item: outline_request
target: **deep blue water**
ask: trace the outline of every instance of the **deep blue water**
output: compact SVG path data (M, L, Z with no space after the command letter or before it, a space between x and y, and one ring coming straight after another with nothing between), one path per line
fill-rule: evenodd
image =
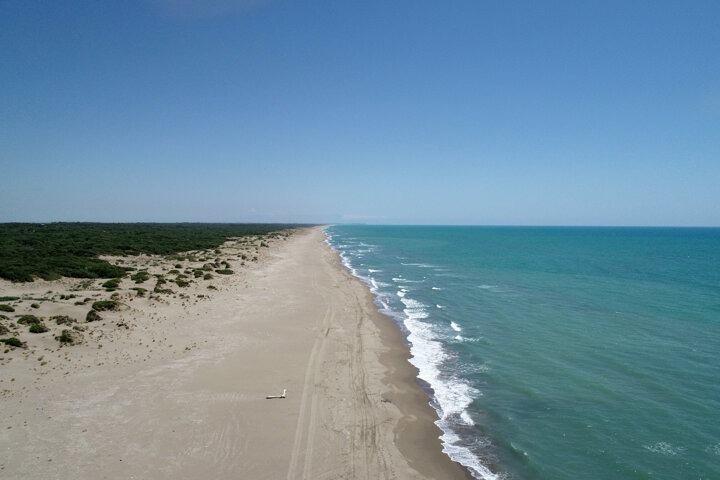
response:
M432 404L438 411L446 452L481 478L576 480L621 479L720 479L720 229L332 226L327 229L331 244L341 253L348 267L370 285L382 310L395 318L408 335L414 363L435 392Z

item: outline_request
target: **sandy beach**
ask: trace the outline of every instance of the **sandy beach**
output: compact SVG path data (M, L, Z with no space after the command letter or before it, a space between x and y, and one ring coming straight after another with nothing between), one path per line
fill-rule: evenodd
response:
M467 478L465 471L442 454L434 414L416 380L402 335L389 319L378 313L367 288L347 272L325 242L321 228L301 229L286 239L271 242L257 261L231 275L213 279L214 290L192 283L182 294L162 300L132 297L121 288L121 310L103 313L103 321L82 332L84 340L76 345L60 347L50 331L31 349L7 349L0 360L0 409L3 413L0 434L0 477L8 479L74 478L79 479L241 478L246 479L440 479ZM2 295L18 295L69 287L75 280L65 279L54 282L37 281L30 284L0 284ZM61 302L43 302L37 315L57 315L72 309ZM265 399L285 391L287 398Z

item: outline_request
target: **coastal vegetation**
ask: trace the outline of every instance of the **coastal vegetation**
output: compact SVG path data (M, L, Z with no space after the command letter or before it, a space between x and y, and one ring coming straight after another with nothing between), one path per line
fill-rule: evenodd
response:
M18 282L28 282L36 278L51 280L62 277L111 279L125 276L131 268L114 265L100 258L100 254L121 256L145 254L172 255L193 250L215 249L229 238L269 234L290 226L279 224L114 224L92 223L55 223L43 224L8 223L0 225L0 278ZM178 262L189 256L176 256Z
M96 311L100 311L117 310L119 306L118 302L113 300L100 300L102 301L97 301L92 304L92 309Z

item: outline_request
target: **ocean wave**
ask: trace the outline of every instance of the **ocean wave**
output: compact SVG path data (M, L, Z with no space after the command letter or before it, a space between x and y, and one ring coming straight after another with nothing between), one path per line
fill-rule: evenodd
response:
M681 447L677 447L670 444L666 442L657 442L651 445L645 445L642 447L651 452L667 456L676 456L684 452L685 448Z
M463 331L462 330L462 329L458 324L453 321L452 320L450 325L453 330L457 332Z
M420 263L402 263L401 261L401 265L406 266L413 266L421 268L437 268L436 266L428 264Z

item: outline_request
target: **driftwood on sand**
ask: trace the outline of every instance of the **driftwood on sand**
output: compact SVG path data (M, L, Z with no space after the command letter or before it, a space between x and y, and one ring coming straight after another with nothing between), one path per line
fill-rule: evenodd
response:
M283 391L281 395L270 395L266 396L266 399L282 399L286 398L286 389L283 389Z

